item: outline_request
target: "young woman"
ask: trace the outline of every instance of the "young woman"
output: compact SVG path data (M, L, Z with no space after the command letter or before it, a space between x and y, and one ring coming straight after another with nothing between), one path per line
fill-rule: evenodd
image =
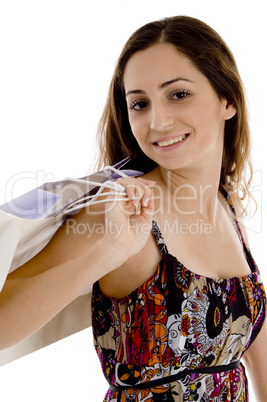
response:
M117 180L126 190L128 199L106 208L95 206L76 215L76 223L106 224L105 233L95 233L90 237L67 234L66 222L42 252L8 277L0 299L0 317L1 321L0 346L5 348L34 332L93 283L92 314L95 345L109 388L104 401L248 401L248 390L245 369L239 359L244 358L254 385L257 401L265 401L264 380L267 374L266 351L267 331L264 323L266 297L258 269L250 253L246 236L237 219L242 212L241 198L249 194L249 182L244 181L244 170L249 164L250 142L243 89L233 56L217 33L200 21L187 17L174 17L145 25L132 35L122 52L115 71L102 121L100 164L112 164L125 157L130 156L129 166L145 172L142 177ZM26 321L21 312L24 308L27 313ZM111 224L118 231L109 230Z

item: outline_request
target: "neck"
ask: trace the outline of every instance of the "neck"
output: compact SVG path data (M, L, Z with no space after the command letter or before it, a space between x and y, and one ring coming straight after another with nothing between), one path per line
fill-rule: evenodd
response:
M218 162L216 169L214 165L212 169L204 169L206 168L191 170L187 169L173 170L168 170L159 166L154 171L155 175L154 178L159 185L161 192L157 198L157 205L161 211L163 206L165 213L177 216L181 219L189 221L199 218L210 224L215 225L216 217L219 204L218 193L221 166Z

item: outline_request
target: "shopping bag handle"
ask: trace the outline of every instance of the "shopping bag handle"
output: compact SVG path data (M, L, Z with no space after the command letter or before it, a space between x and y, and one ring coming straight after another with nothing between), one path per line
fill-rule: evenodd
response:
M62 212L66 215L71 213L82 208L92 205L103 203L119 201L128 201L129 199L126 192L124 187L118 183L114 181L108 180L102 183L93 181L90 183L90 180L82 179L75 179L71 178L72 181L79 183L92 184L99 187L98 191L93 195L89 195L76 200L72 203L66 208ZM107 166L102 170L110 170L123 178L129 177L122 171L117 169L113 166ZM112 195L117 195L117 197L113 198L108 197L103 199L97 199L100 197L107 196L107 195L111 196ZM104 189L109 189L114 191L103 192Z

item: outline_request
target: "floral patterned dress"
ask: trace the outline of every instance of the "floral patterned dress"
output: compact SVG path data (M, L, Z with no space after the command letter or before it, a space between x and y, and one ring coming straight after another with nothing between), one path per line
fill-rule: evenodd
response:
M104 398L104 402L127 401L152 402L161 401L212 401L216 402L237 401L248 401L248 385L244 367L241 362L237 367L218 372L202 373L200 368L222 366L239 360L254 340L262 327L266 312L266 297L259 271L244 241L231 199L222 187L221 190L229 205L242 241L246 258L251 270L250 275L217 280L195 274L169 253L157 224L153 221L152 230L162 254L162 258L154 275L141 286L122 299L109 298L102 294L98 281L94 284L92 302L92 317L95 348L101 363L102 369L107 381L116 387L108 390ZM179 380L168 382L169 376L185 372ZM155 385L153 381L167 377L163 384ZM138 385L147 383L143 389L138 389Z

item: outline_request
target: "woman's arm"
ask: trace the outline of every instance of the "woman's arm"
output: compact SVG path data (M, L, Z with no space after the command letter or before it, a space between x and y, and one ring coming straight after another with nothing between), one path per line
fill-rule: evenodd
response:
M251 380L252 381L253 389L257 402L266 402L266 390L267 368L267 319L265 322L259 334L255 340L245 353L243 358Z
M20 278L9 278L6 282L0 296L0 349L4 349L24 339L39 329L51 319L60 311L82 293L88 289L97 279L120 264L120 256L115 256L110 246L106 243L105 246L105 253L103 253L103 242L98 241L86 252L72 259L33 276Z
M151 227L153 206L152 190L141 180L131 179L122 182L127 190L127 194L131 201L124 201L117 203L113 203L112 207L106 209L102 204L89 211L85 209L75 216L68 219L58 231L50 242L37 256L9 275L0 294L0 350L9 347L34 333L77 297L93 285L95 281L120 266L143 248L149 235L149 231L141 231L139 226L145 224ZM133 204L137 189L139 194L135 200L137 204ZM120 229L119 234L113 232L116 228Z
M253 389L257 402L266 402L266 390L267 368L267 319L265 322L260 332L252 344L245 353L243 358L251 380L252 382ZM249 243L244 222L242 218L242 212L234 195L231 195L232 199L234 203L235 209L238 215L238 219L241 226L242 233L244 237L246 245L249 246Z

